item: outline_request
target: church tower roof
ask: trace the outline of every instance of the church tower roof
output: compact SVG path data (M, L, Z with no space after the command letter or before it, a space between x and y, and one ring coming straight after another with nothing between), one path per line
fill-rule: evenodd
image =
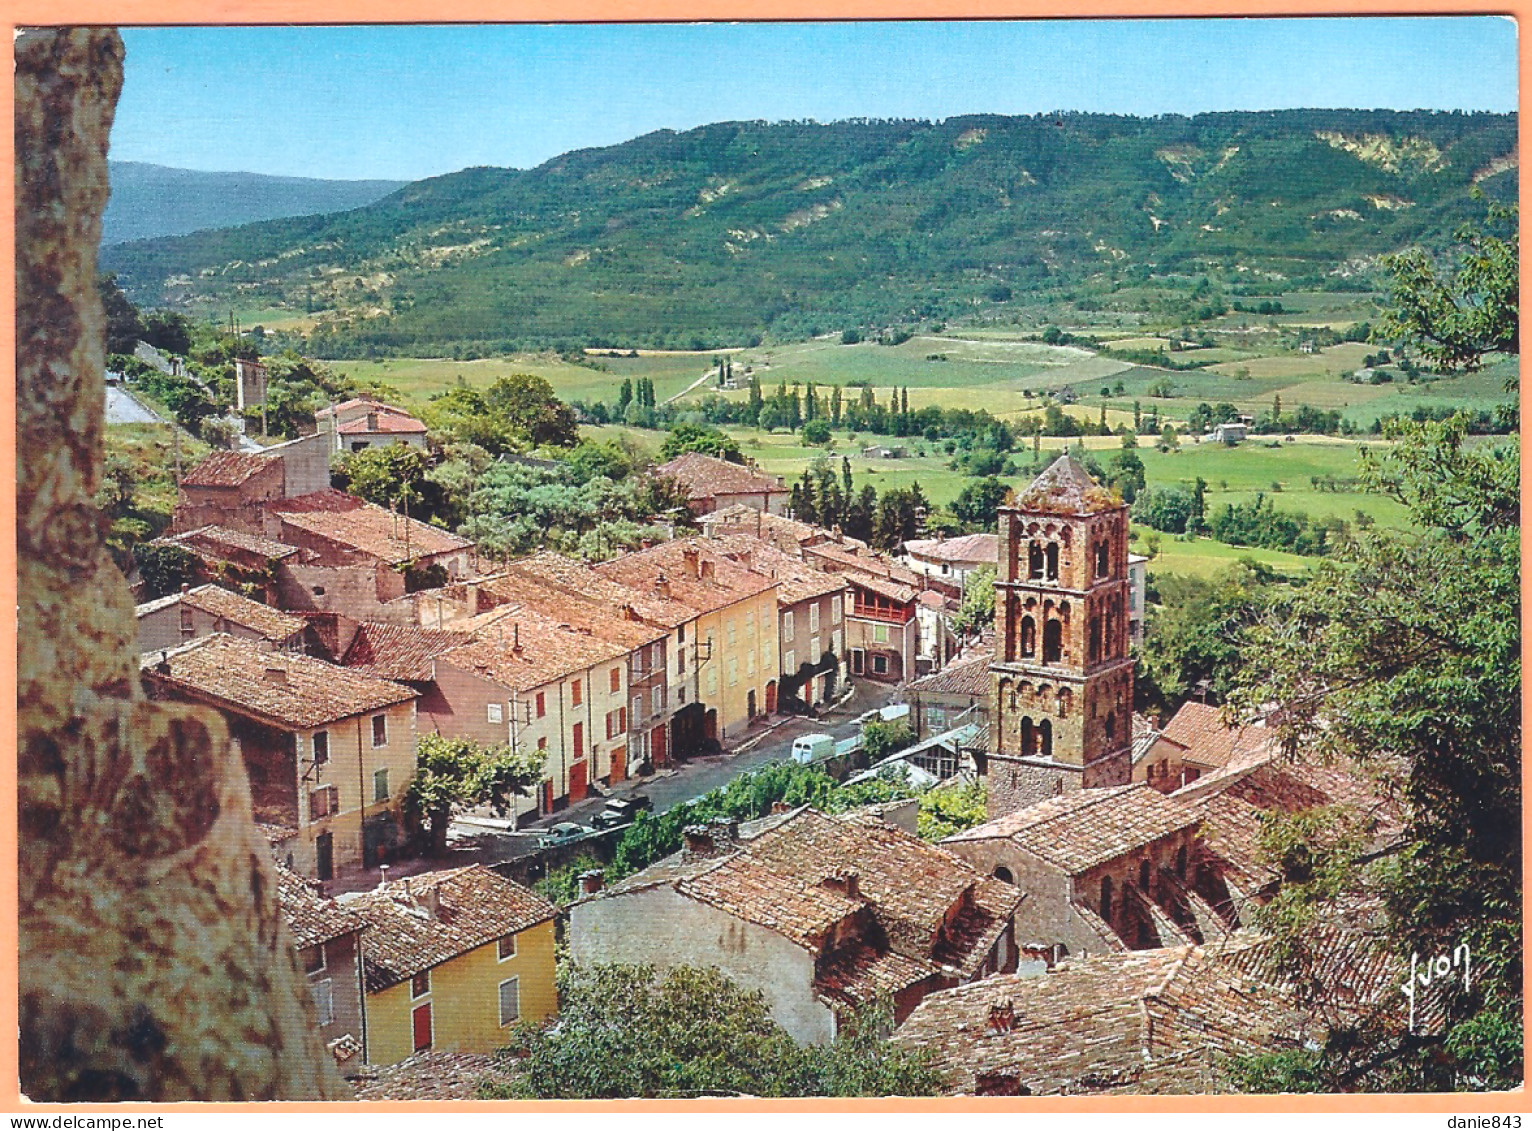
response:
M1089 514L1117 508L1124 505L1115 492L1101 485L1076 461L1069 454L1063 454L1046 469L1023 491L1019 493L1013 505L1022 510L1069 514Z

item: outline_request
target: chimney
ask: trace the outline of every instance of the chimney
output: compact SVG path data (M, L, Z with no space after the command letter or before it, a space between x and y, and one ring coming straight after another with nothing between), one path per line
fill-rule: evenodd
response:
M700 578L705 582L710 582L714 580L714 563L709 560L702 560L700 563Z
M183 582L180 587L180 592L183 596L188 594L190 590L190 587L188 583Z
M854 870L844 869L825 876L820 883L823 888L842 895L850 899L855 899L860 896L859 881L859 874Z
M783 801L776 801L771 805L770 815L780 815L790 812L792 807Z
M283 666L267 665L264 674L264 680L267 685L274 686L288 686L287 671Z
M656 575L653 586L655 594L662 599L669 599L671 595L670 585L667 577L662 570Z
M378 414L375 412L368 412L366 419L366 427L369 432L376 432L378 429Z
M599 869L593 869L582 873L578 876L581 894L588 896L598 894L604 887L604 872Z
M380 891L386 887L390 865L386 864L379 864L380 878L378 888Z
M684 843L683 860L696 860L708 858L715 854L715 845L713 837L707 826L695 825L686 827L683 831Z
M694 579L699 578L700 572L699 564L700 558L698 550L694 547L684 547L683 552L683 559L686 571Z
M739 821L726 817L714 817L708 823L715 846L719 847L732 846L738 843Z
M1014 1003L1012 999L1005 999L990 1005L989 1010L987 1027L990 1032L998 1034L1011 1032L1015 1026L1015 1014Z
M753 565L753 554L749 549L745 549L737 554L737 560L747 569L751 569Z

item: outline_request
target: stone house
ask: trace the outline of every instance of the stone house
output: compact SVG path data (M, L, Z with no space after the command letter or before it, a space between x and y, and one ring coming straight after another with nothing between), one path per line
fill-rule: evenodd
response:
M485 1054L507 1045L509 1030L519 1021L542 1021L557 1013L554 943L555 906L534 893L477 864L383 883L373 890L342 898L340 906L365 922L362 951L367 1014L366 1062L386 1066L425 1050Z
M802 547L803 559L815 568L844 577L852 590L847 632L851 675L896 685L916 675L919 644L918 610L920 579L916 574L876 554L860 551L838 542L823 542Z
M975 533L949 538L938 534L937 538L910 540L904 544L903 562L912 570L932 580L961 587L971 573L984 566L995 568L998 561L998 536L990 533Z
M171 530L179 533L210 525L224 526L253 533L261 532L265 504L282 501L286 490L283 462L259 454L216 450L187 470L179 482Z
M361 918L320 894L312 883L279 864L277 889L278 901L314 1003L321 1036L344 1073L365 1059L364 1043L366 1028L361 958L361 935L366 925Z
M738 505L777 515L785 514L790 493L777 477L766 475L752 468L696 452L687 452L656 468L654 474L674 479L686 494L692 513L701 515Z
M911 682L905 689L905 698L910 707L910 722L918 739L941 733L956 725L960 716L964 721L987 722L989 715L990 683L989 667L993 657L993 647L980 645L951 662L942 670Z
M505 605L460 623L452 629L468 639L436 654L431 661L435 693L427 702L428 717L441 733L487 743L507 743L515 750L543 750L545 774L535 798L514 798L517 819L526 820L558 811L588 796L592 782L626 776L628 761L628 648L593 632L550 619L527 607Z
M927 993L1015 968L1012 922L1023 896L1009 885L985 877L954 856L876 818L850 815L837 819L803 808L740 827L725 822L687 830L687 849L571 906L568 939L576 962L716 966L737 983L765 993L774 1019L801 1043L831 1042L848 1011L883 997L893 1001L896 1022L904 1020Z
M895 1043L927 1052L945 1076L947 1095L1009 1096L1036 1095L1211 1094L1235 1090L1226 1069L1227 1058L1318 1046L1333 1028L1356 1025L1364 1016L1402 1032L1398 987L1404 974L1373 935L1326 926L1315 931L1312 941L1325 969L1320 992L1301 996L1268 939L1247 931L1212 945L1101 953L1064 963L1043 976L1001 976L928 996L894 1037Z
M616 608L560 586L550 578L533 570L521 571L514 566L503 573L474 583L480 603L511 604L535 610L550 619L590 633L626 650L625 691L629 702L624 717L627 735L625 749L612 759L608 783L621 782L645 764L656 765L653 732L668 723L668 667L665 661L669 631L644 620L642 614L627 602ZM660 766L668 762L668 745L662 737L659 742ZM564 559L569 564L584 569L583 564Z
M285 651L304 651L308 643L305 621L216 585L184 586L180 592L135 606L138 629L138 649L140 653L177 647L200 637L221 633L263 643L268 648Z
M143 678L150 697L200 703L216 708L225 717L248 771L255 818L279 846L277 856L303 876L326 881L341 873L375 866L404 841L403 802L416 765L416 693L409 688L299 654L270 652L253 642L218 633L168 651L145 653L141 660Z
M284 565L303 561L306 553L297 547L277 542L262 535L215 524L161 537L150 544L179 546L197 558L197 575L206 580L238 585L273 606L279 603L279 575Z
M772 542L747 534L708 536L707 543L738 564L780 583L777 598L779 651L779 683L767 685L764 713L775 713L779 699L789 696L807 707L825 704L850 674L845 615L852 594L844 579L813 569L798 558L783 552Z
M870 553L867 543L845 535L839 529L829 530L799 521L791 517L763 512L756 508L735 504L699 517L698 521L708 538L731 534L748 534L772 543L779 549L793 557L804 558L803 549L808 546L832 543L849 552Z
M1074 955L1198 942L1227 931L1234 924L1229 898L1218 871L1203 858L1198 840L1202 817L1197 808L1167 797L1142 784L1068 792L954 835L941 844L980 871L1019 886L1029 896L1017 920L1018 944L1034 950Z
M426 447L427 426L402 409L371 398L354 398L315 412L316 424L333 452L352 452L402 443L421 449Z
M638 595L656 596L685 610L685 619L665 626L673 631L670 686L694 705L692 716L700 715L700 728L677 719L676 751L687 754L741 736L754 720L766 713L768 700L774 702L780 656L776 597L781 583L747 569L710 548L705 539L671 541L593 566L594 572Z

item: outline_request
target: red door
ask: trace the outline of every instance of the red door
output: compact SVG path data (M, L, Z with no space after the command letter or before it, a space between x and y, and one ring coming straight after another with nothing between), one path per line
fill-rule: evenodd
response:
M587 763L583 762L573 763L570 768L569 799L570 804L574 804L584 800L587 795Z
M777 699L777 685L775 681L771 681L766 685L765 704L765 711L768 715L776 713Z
M415 1008L412 1014L414 1050L419 1051L429 1049L432 1045L432 1025L431 1004L428 1002Z
M669 765L668 754L668 739L667 728L665 724L658 724L651 733L651 754L652 762L655 767L663 767Z
M626 766L627 750L626 746L619 746L613 750L612 755L610 775L610 783L615 784L626 780Z

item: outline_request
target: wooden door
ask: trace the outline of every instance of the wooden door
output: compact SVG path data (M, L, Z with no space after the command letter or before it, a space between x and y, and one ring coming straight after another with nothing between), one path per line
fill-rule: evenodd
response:
M321 881L328 881L333 879L333 834L326 832L316 838L316 862L317 878Z
M618 746L612 752L611 758L610 783L615 784L626 780L627 746Z
M428 1002L414 1008L412 1013L413 1047L415 1051L421 1051L432 1047L432 1004Z
M584 800L588 793L587 763L583 761L571 764L569 779L569 803L574 804Z
M766 704L765 710L768 715L775 714L777 705L777 685L775 681L770 681L766 686L765 704Z
M651 735L651 754L652 762L655 767L663 767L669 764L668 751L668 737L666 725L662 723L655 727Z

